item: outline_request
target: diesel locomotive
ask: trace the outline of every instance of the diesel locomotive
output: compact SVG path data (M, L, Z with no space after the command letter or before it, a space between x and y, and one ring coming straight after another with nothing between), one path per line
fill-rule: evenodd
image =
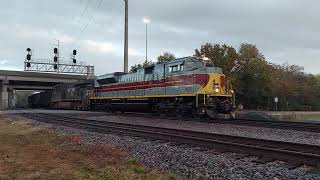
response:
M235 117L234 109L235 103L234 91L226 77L222 72L221 68L211 66L201 59L193 57L185 57L168 62L156 64L145 67L138 68L134 72L126 73L118 72L104 75L97 77L93 80L81 81L74 83L57 85L52 92L51 107L54 108L92 110L113 111L132 112L130 111L151 112L161 114L165 114L168 116L188 116L199 117L208 116L214 119L222 114L231 118Z
M99 86L95 88L90 97L90 107L93 109L101 109L113 111L117 110L126 111L149 111L170 116L180 116L191 115L195 117L204 116L209 116L212 118L217 118L219 114L229 115L230 119L235 117L234 109L235 105L234 98L234 91L223 73L221 68L209 66L204 60L193 57L187 57L174 60L169 62L161 63L137 69L133 72L127 74L121 73L114 73L105 75L97 78Z

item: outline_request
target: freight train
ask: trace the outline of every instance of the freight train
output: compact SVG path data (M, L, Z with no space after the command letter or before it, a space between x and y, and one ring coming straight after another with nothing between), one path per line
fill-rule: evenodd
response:
M212 118L216 118L221 114L227 115L231 118L235 117L234 109L235 105L234 91L223 72L221 68L211 66L201 59L193 57L186 57L163 63L148 66L136 69L134 72L126 73L117 72L97 77L95 80L82 81L69 84L64 84L56 86L52 92L51 107L54 108L113 111L137 111L150 112L172 116L193 116L195 117L208 116Z
M28 97L28 105L33 108L50 108L51 106L52 91L51 90L47 90L47 91L36 93Z

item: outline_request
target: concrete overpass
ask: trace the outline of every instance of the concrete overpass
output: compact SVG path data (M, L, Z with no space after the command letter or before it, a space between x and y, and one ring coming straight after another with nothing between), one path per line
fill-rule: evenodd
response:
M56 84L75 82L75 81L87 79L87 76L79 75L64 74L42 73L35 72L17 71L12 71L0 70L0 110L4 110L12 107L13 91L16 90L45 90L52 89Z

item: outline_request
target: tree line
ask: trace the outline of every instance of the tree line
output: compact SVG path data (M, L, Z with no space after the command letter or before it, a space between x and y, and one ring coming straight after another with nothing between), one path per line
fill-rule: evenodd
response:
M277 64L269 62L255 45L244 43L240 45L239 49L235 49L234 47L224 44L219 44L207 43L195 50L194 56L200 58L207 57L214 66L222 68L223 72L231 83L236 93L237 104L242 104L245 109L260 110L276 110L275 98L279 98L278 105L278 110L286 111L301 110L320 110L320 76L306 73L305 74L303 66L291 65L287 63L281 64ZM174 60L175 56L171 53L165 52L164 54L159 56L156 63ZM134 71L137 68L153 64L153 62L146 62L143 64L139 64L132 67L130 71Z

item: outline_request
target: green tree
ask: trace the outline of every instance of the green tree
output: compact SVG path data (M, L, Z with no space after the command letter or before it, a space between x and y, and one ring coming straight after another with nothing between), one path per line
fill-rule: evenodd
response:
M236 67L239 71L240 70L248 64L255 60L262 61L266 61L265 57L263 55L256 46L256 45L246 43L242 43L244 44L241 44L239 49L238 51L238 55L236 63Z
M141 64L136 64L132 66L131 67L129 72L132 72L130 73L135 72L138 71L136 70L142 67L144 66Z
M137 70L138 69L144 67L146 67L154 65L155 63L151 61L144 61L144 63L140 64L136 64L132 66L131 67L129 72L136 72Z
M167 52L164 52L163 54L157 57L157 63L160 63L169 62L176 59L175 55L171 53Z
M236 56L236 58L233 63L232 69L233 83L237 93L238 101L242 104L247 108L254 109L266 109L268 105L268 99L271 95L271 76L270 76L272 68L271 64L267 62L262 54L259 50L255 45L244 43L246 44L241 44Z
M227 76L231 77L231 76L235 69L238 56L236 50L232 47L225 44L221 45L217 44L206 43L206 44L201 46L200 50L198 49L195 50L195 56L201 58L205 57L209 58L209 59L214 66L222 68L223 71Z

